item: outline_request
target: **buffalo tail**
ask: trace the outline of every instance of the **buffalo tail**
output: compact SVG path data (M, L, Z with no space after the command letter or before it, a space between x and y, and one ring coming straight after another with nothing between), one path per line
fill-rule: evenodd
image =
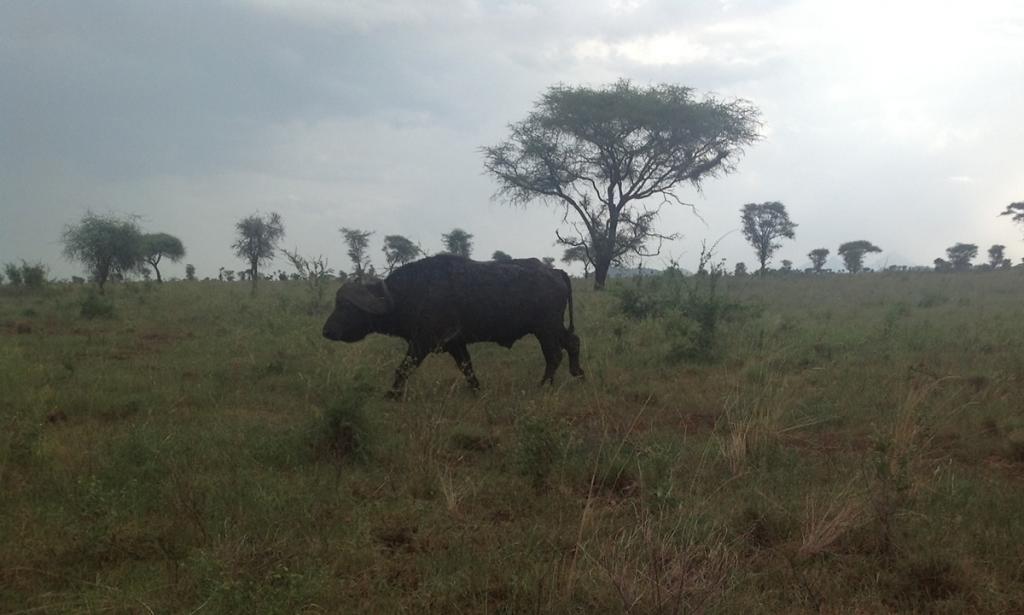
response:
M568 330L569 333L574 333L575 329L574 324L573 296L572 289L571 280L567 273L561 270L560 272L566 284L568 292L569 325Z

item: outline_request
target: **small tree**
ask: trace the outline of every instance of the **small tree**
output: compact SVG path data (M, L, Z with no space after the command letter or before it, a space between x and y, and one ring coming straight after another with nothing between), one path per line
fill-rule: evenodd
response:
M764 273L768 263L781 244L778 240L784 238L792 239L795 235L794 231L797 225L790 220L784 204L777 202L751 203L744 205L741 211L742 230L745 237L754 248L760 265L760 273Z
M584 268L584 279L589 279L589 275L592 264L587 246L583 245L577 245L565 249L561 260L568 265L577 262L582 264Z
M793 263L789 260L785 259L781 261L781 266L780 271L790 273L788 272L792 272L792 267Z
M22 285L23 281L20 268L15 263L8 263L4 265L4 270L11 285L16 286Z
M512 256L500 250L496 250L492 255L491 260L500 262L503 261L508 261L512 260Z
M541 258L541 260L544 264L550 268L554 268L555 258L550 256L546 256Z
M611 264L631 250L640 249L643 257L657 254L642 248L648 240L663 238L653 228L661 202L686 205L678 194L685 184L698 189L704 179L733 170L744 146L759 139L759 111L745 101L721 101L709 96L699 100L691 88L669 84L641 88L624 79L603 88L560 85L548 88L525 119L510 126L510 137L499 145L483 148L485 170L499 182L498 193L514 205L538 200L562 208L566 218L573 217L574 237L558 236L566 247L587 246L595 270L594 289L603 289Z
M236 223L237 239L232 246L237 256L249 264L249 275L252 285L252 294L256 292L260 265L271 261L274 257L278 242L282 239L285 233L280 214L273 212L265 216L254 214L243 219Z
M158 283L162 283L162 277L158 266L162 258L166 258L172 262L178 262L185 256L185 250L181 241L177 237L164 233L142 235L143 257L144 261L152 267L156 274Z
M814 273L821 273L827 261L830 252L831 251L825 248L819 248L811 251L808 255L808 257L811 261Z
M1000 244L996 244L991 246L988 250L989 265L994 269L999 268L1007 268L1011 266L1011 261L1005 255L1005 246Z
M737 262L734 267L734 275L738 277L742 277L747 275L747 268L744 262Z
M978 250L978 246L973 244L958 243L946 250L947 258L954 270L961 271L965 271L971 269L971 261L977 256Z
M936 272L948 272L953 270L951 263L944 259L940 258L936 258L933 262Z
M370 272L371 266L367 251L369 244L369 238L373 233L373 231L364 231L352 228L343 227L339 229L347 246L347 254L353 264L353 276L360 280Z
M186 264L185 271L186 279L190 281L196 281L196 270L194 264Z
M468 258L471 256L473 235L459 228L455 228L448 233L442 235L442 241L444 245L444 252L451 254L461 256Z
M844 243L839 246L838 253L843 259L845 265L848 272L855 274L860 272L863 268L863 262L865 254L870 253L877 253L882 251L880 248L865 240L859 240Z
M4 269L12 286L23 286L31 289L35 289L44 285L47 281L48 267L40 262L31 264L23 260L19 266L13 263L6 264Z
M98 285L100 293L104 293L104 284L115 274L122 277L132 271L137 270L143 261L142 236L135 217L121 217L111 214L102 216L88 211L77 225L67 226L62 235L65 257L82 263Z
M295 269L298 277L305 280L311 299L311 311L315 311L322 305L328 282L334 277L334 270L329 268L327 259L322 256L308 259L301 256L296 249L292 252L282 250ZM278 279L287 280L285 272L281 271Z
M422 253L421 248L404 236L398 235L389 235L384 237L384 245L383 249L388 275L392 272L395 267L411 262L419 257Z

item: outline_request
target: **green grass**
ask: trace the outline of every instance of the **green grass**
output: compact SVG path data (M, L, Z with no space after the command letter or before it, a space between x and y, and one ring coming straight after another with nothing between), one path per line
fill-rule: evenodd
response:
M115 284L102 299L72 284L31 292L0 289L0 612L480 612L997 612L1024 610L1024 275L1014 272L729 278L711 348L692 353L693 323L682 309L649 310L645 301L679 295L672 280L625 282L603 294L577 284L576 319L588 380L572 381L564 363L553 388L536 388L544 366L536 341L525 338L510 351L486 343L470 348L484 391L474 396L447 355L430 357L413 376L405 402L387 401L383 395L404 349L401 341L376 336L356 345L329 343L318 335L326 312L311 315L300 283L264 283L254 299L244 283ZM620 310L623 291L633 309Z

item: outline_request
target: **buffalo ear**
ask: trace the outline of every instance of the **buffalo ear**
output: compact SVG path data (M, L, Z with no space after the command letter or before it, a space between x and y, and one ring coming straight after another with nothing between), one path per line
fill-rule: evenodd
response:
M340 292L342 298L363 311L375 315L381 315L389 313L392 308L390 296L382 281L367 285L360 283L350 283L343 286Z

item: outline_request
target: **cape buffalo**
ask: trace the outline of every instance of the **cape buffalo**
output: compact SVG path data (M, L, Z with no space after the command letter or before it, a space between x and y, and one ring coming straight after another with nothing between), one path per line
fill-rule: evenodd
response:
M500 262L479 262L453 255L436 255L399 267L384 280L367 283L346 283L337 291L334 311L323 326L323 336L334 341L357 342L373 332L404 338L408 343L407 353L397 370L390 395L400 395L409 374L430 352L447 352L453 357L471 387L479 387L467 348L468 343L491 341L509 348L521 337L532 333L539 341L547 365L540 383L552 382L564 349L568 352L571 375L583 377L579 361L580 342L574 331L571 284L566 272L548 267L536 259L517 259ZM562 325L566 305L569 309L569 328Z

